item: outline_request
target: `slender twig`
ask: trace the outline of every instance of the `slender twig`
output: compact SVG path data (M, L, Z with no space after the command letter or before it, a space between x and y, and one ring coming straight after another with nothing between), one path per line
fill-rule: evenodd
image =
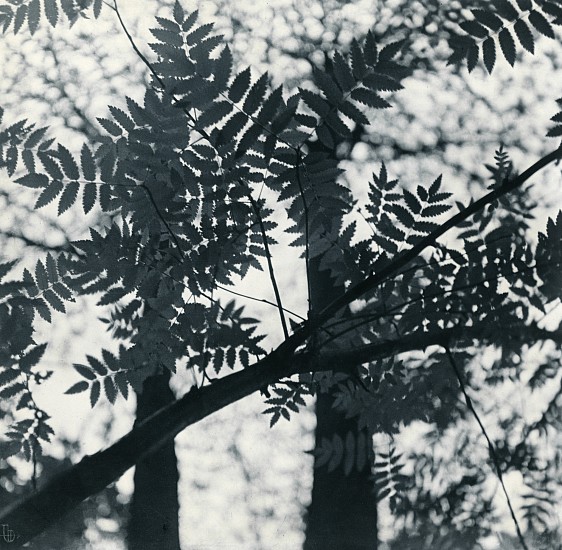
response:
M235 291L217 283L214 285L219 289L234 295L254 301L261 302L274 307L278 308L280 306L266 299L260 298L239 292ZM287 308L283 307L283 311L293 316L298 318L303 321L306 321L306 318L302 316Z
M458 381L466 402L468 408L476 420L487 442L490 456L491 457L500 483L504 493L511 516L516 529L517 535L522 547L526 550L529 550L523 535L512 504L504 482L499 456L478 414L468 393L461 374L448 345L445 345L444 348L449 361Z
M120 24L132 47L135 52L149 70L155 79L158 81L164 91L166 89L165 85L163 81L154 69L146 57L142 53L137 46L127 28L122 18L117 5L117 0L114 0L114 10L118 18Z
M166 220L160 211L149 188L143 184L142 186L155 210L157 215L164 225L170 236L173 240L180 254L182 260L185 259L185 255L177 237Z
M284 313L284 309L282 305L281 297L276 279L267 237L266 231L258 205L249 192L248 196L258 220L264 246L270 277L276 300L285 339L289 339L289 333Z
M296 172L296 178L303 204L305 227L305 252L306 272L308 295L308 312L310 318L311 310L311 294L312 296L311 288L310 263L309 240L309 214L307 202L305 197L300 174L301 151L299 147L297 150L297 159L295 168Z

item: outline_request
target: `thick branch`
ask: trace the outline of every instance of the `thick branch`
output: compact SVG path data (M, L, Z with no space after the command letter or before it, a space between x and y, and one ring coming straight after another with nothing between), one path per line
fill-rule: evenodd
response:
M146 454L175 437L180 431L219 410L253 393L263 387L291 375L333 368L337 363L347 370L359 364L413 350L422 350L432 345L440 345L460 339L466 340L497 341L497 335L491 332L488 327L456 327L434 333L416 333L394 341L387 341L345 351L324 351L316 356L305 350L290 356L282 353L283 344L262 360L251 367L219 379L209 386L193 390L174 403L163 408L131 430L127 435L105 450L84 458L77 464L53 479L38 491L3 511L0 517L0 523L8 525L18 537L10 547L20 546L40 533L87 498L97 493L116 480ZM510 337L520 336L527 341L550 339L562 341L562 330L551 332L536 328L523 326L509 330Z
M322 352L313 359L309 352L294 353L317 328L332 317L334 313L376 287L383 281L400 270L447 231L508 192L520 186L541 169L562 156L562 147L541 159L519 176L492 191L454 216L411 249L400 254L384 268L350 289L330 304L264 359L252 367L217 380L212 385L190 392L181 399L157 412L108 449L87 457L28 498L4 511L0 517L0 523L9 525L18 535L17 545L24 544L91 495L95 494L117 479L143 456L172 438L186 427L280 379L297 373L310 372L312 364L316 370L322 370L322 364L334 365L334 361L347 367L395 354L442 344L456 337L469 337L491 339L492 335L477 334L477 329L460 327L433 334L420 333L408 336L396 341L387 341L344 352ZM554 333L536 334L537 339L551 338L561 339L558 331ZM533 339L532 331L525 327L524 339Z

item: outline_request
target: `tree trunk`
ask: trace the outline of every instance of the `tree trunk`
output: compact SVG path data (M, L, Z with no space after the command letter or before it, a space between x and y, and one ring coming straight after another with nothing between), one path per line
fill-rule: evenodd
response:
M373 492L373 483L370 478L370 463L365 464L362 470L358 471L355 466L347 477L341 464L330 473L325 465L317 469L315 460L314 476L311 502L307 511L304 550L376 550L378 545L376 496ZM315 446L319 446L323 438L332 439L333 434L339 434L344 440L347 432L358 433L356 418L347 419L341 412L332 409L333 395L326 393L317 395L316 408L317 424L315 434ZM313 310L317 310L334 299L336 292L327 272L319 270L319 257L310 261L311 293L311 302ZM368 442L371 437L366 434Z
M137 463L134 476L134 492L130 508L130 517L127 536L129 550L179 550L178 514L179 510L177 485L179 479L174 442L173 438ZM136 424L176 399L169 385L170 373L166 371L165 373L153 376L144 381L142 393L138 395Z

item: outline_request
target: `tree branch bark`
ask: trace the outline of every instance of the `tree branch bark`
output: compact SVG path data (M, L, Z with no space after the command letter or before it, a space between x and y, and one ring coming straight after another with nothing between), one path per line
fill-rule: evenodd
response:
M16 534L16 540L10 544L10 549L21 546L44 530L87 498L115 481L142 458L172 439L182 430L215 412L281 379L295 374L332 369L334 364L343 365L348 368L370 361L408 351L421 350L450 341L476 339L487 342L497 342L497 333L492 333L488 327L457 327L434 333L416 333L397 340L367 345L356 349L340 351L323 351L315 356L307 350L290 354L283 353L283 344L265 358L248 368L219 379L209 386L192 390L180 399L156 412L107 449L83 458L79 463L57 476L36 492L7 508L0 515L0 524L4 524ZM519 331L515 328L510 331L510 337L521 336L525 341L550 339L557 341L562 341L562 330L547 331L534 327L522 326Z

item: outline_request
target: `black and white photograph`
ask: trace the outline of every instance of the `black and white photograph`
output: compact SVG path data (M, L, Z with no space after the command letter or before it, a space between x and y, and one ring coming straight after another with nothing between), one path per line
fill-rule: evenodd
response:
M0 0L0 549L59 550L562 550L562 0Z

